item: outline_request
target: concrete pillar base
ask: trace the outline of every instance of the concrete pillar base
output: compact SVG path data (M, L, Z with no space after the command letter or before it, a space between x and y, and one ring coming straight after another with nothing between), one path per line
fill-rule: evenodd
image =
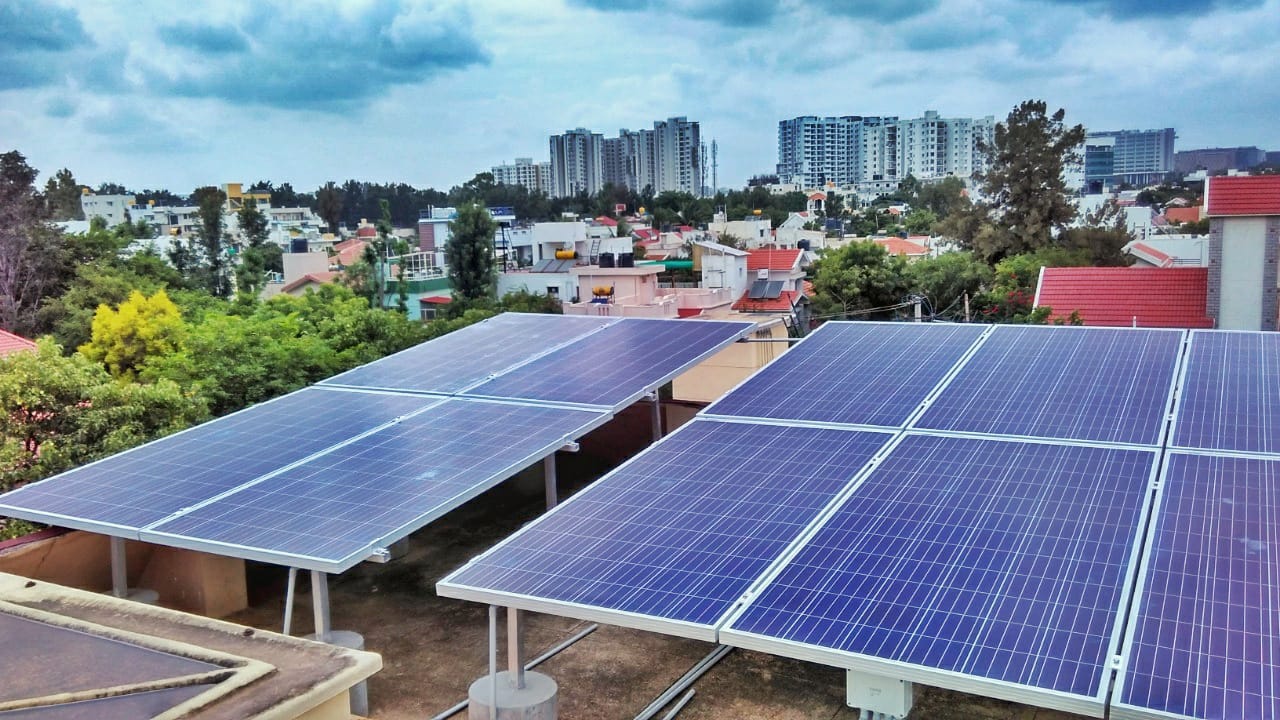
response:
M318 638L315 634L308 635L305 639L314 640L349 649L360 650L365 650L365 642L363 636L357 632L344 630L331 630L327 639ZM362 681L349 689L351 714L360 717L365 717L369 715L369 711L367 681Z
M158 605L159 595L156 590L145 588L128 588L127 599L136 602L149 605Z
M502 720L556 720L558 712L558 687L554 680L546 675L531 671L525 671L525 688L518 690L513 688L508 671L498 672L497 683L497 719ZM469 720L490 720L490 706L492 702L493 680L487 675L476 680L469 688Z

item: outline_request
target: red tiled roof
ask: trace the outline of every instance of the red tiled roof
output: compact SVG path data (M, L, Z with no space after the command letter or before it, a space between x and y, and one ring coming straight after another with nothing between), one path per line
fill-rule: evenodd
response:
M1130 253L1135 255L1162 268L1172 267L1174 261L1173 257L1145 243L1139 242L1134 242L1129 248Z
M1166 209L1164 215L1166 219L1172 223L1191 223L1200 221L1200 207L1172 207Z
M376 237L377 231L375 227L359 227L357 230L357 236L361 238L367 238Z
M1213 320L1206 315L1208 268L1103 268L1095 267L1051 268L1045 267L1035 305L1052 307L1054 318L1065 318L1077 310L1086 325L1097 326L1128 327L1136 321L1138 327L1213 328Z
M340 273L331 271L325 271L326 272L309 273L283 286L281 292L287 293L302 288L311 283L322 284L333 282Z
M650 227L645 227L643 228L637 228L633 229L632 234L639 237L643 241L654 240L658 239L659 233L654 229Z
M1280 175L1266 175L1262 176L1236 176L1212 177L1207 180L1207 216L1239 216L1280 215Z
M686 318L695 317L701 315L703 311L703 308L677 308L678 318Z
M344 267L350 266L359 260L364 250L368 243L362 240L357 239L352 241L340 248L335 244L338 264Z
M827 197L826 193L819 191L809 194L808 199L811 200L825 200Z
M756 271L764 269L782 271L789 271L795 268L802 251L797 249L788 250L753 250L749 252L747 263L748 271Z
M733 310L744 312L789 312L793 309L801 295L795 291L789 290L783 290L777 298L753 299L749 298L750 291L746 292L732 307Z
M884 247L891 255L914 256L920 256L929 254L929 249L923 245L906 239L889 237L876 239L873 242Z
M26 350L31 350L36 348L36 343L32 341L12 333L0 329L0 356L6 355L15 352Z
M451 303L452 299L448 297L432 296L434 297L423 297L419 299L420 304L427 304L442 305Z
M599 224L612 227L616 227L618 223L615 219L610 218L606 216L602 215L595 218L595 222Z

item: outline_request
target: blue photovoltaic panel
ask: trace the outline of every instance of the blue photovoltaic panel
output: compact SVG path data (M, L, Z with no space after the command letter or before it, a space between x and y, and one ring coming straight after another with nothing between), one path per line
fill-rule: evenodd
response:
M306 558L338 572L367 558L370 550L388 538L399 539L602 423L608 417L602 412L469 400L451 399L420 413L155 527L142 538L173 544L175 536L199 543L209 542L245 546L259 552L260 559Z
M659 320L628 318L467 391L469 395L563 402L617 407L635 399L642 391L657 384L739 338L754 327L754 323L687 320Z
M454 393L560 345L612 324L617 319L594 317L511 313L505 313L494 318L459 330L325 380L323 384L429 392Z
M1159 445L1184 332L1180 331L1147 329L997 326L925 412L913 427L961 432Z
M722 642L736 644L730 633L747 633L829 651L899 662L996 681L1096 698L1103 689L1119 607L1157 453L1152 451L909 435L882 460L845 502L721 634Z
M699 624L713 624L727 611L890 437L888 433L775 426L695 420L440 583L443 594L451 585Z
M1280 333L1262 333L1198 331L1192 333L1186 371L1173 432L1173 446L1277 454L1280 450Z
M986 329L979 325L842 322L828 322L743 384L705 410L710 414L900 427Z
M235 487L437 401L431 398L310 388L247 409L0 496L0 514L64 524L40 515L74 519L73 527L100 522L136 529L160 520L177 511Z
M1138 609L1118 701L1124 705L1161 713L1160 717L1181 717L1208 720L1248 720L1280 717L1280 521L1280 461L1168 453L1164 478L1162 506L1158 513L1144 584L1138 592Z

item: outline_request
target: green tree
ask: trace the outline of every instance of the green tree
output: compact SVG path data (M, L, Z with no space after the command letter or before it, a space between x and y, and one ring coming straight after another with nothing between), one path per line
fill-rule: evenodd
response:
M316 192L316 212L324 221L329 228L330 232L337 233L343 209L344 199L342 191L333 181L329 181Z
M557 297L547 294L534 293L523 289L507 293L499 300L499 311L506 312L536 313L549 314L563 314L563 307L561 301Z
M47 222L46 208L34 185L38 173L18 151L12 151L0 155L0 328L21 334L29 333L36 329L38 308L45 298L58 295L74 268L61 232Z
M114 381L101 365L77 354L64 357L59 347L48 339L41 339L35 352L13 353L0 358L0 492L39 479L188 426L207 416L202 398L184 393L170 381L149 386Z
M1126 214L1115 201L1108 201L1092 212L1086 214L1082 226L1070 228L1061 234L1061 245L1066 248L1080 250L1087 253L1093 265L1102 266L1125 266L1131 264L1132 259L1123 252L1123 247L1136 238L1128 228Z
M919 234L928 234L939 219L933 211L926 209L915 209L908 213L904 219L904 225L909 232Z
M906 262L901 256L892 256L879 244L868 241L850 243L844 247L824 252L815 264L812 275L815 292L814 302L816 314L823 316L848 317L890 317L893 311L886 308L902 303L909 290L907 283Z
M81 203L81 187L76 181L71 171L64 168L47 180L44 194L48 209L49 218L54 221L83 220L84 215Z
M980 318L990 322L1010 322L1014 323L1043 322L1048 314L1035 315L1034 301L1040 273L1042 267L1070 267L1090 265L1090 258L1087 252L1056 247L1047 247L1036 251L1004 258L995 265L993 282L990 290L977 299L976 308Z
M221 298L229 297L231 290L230 259L230 239L225 229L224 206L226 196L221 190L212 186L198 188L193 195L199 220L195 237L187 242L184 257L178 258L171 253L175 266L187 272L192 280L206 289L211 295Z
M265 213L258 209L255 200L250 197L237 212L237 222L244 244L235 273L238 297L242 303L251 303L256 301L266 280L267 260L265 248L269 234L269 221Z
M932 212L939 218L945 218L967 201L965 181L951 175L937 182L922 185L911 202L913 208L928 210Z
M935 257L921 259L908 264L906 268L907 281L914 292L926 297L934 315L943 315L949 318L963 318L964 299L967 294L973 301L992 282L993 276L992 268L969 252L960 251L941 254Z
M979 256L990 261L1052 245L1056 237L1075 217L1076 212L1063 179L1064 166L1080 161L1076 148L1084 142L1085 132L1081 125L1067 127L1064 123L1065 111L1060 109L1049 115L1045 101L1027 100L1013 109L1005 122L996 123L992 145L985 147L990 167L982 177L983 188L995 230L974 234L972 247Z
M90 342L79 348L79 352L92 360L103 363L112 376L132 380L138 370L149 358L174 352L181 346L186 329L179 310L163 290L158 290L149 298L134 289L127 300L114 309L106 305L99 306L93 320Z
M450 222L450 237L445 248L445 259L455 299L464 303L485 299L493 300L496 293L496 265L494 257L494 235L498 226L485 208L477 205L464 205L458 209L456 218Z

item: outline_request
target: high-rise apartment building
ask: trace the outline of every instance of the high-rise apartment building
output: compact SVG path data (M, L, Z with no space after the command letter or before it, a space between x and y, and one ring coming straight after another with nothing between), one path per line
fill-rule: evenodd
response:
M1203 170L1212 173L1230 170L1250 170L1267 161L1267 152L1253 146L1227 148L1212 148L1183 151L1176 151L1174 159L1174 171L1181 173L1187 173Z
M1088 162L1088 148L1091 142L1095 143L1105 138L1113 139L1112 159L1113 167L1112 183L1124 183L1136 186L1141 186L1159 182L1174 169L1174 144L1176 133L1172 127L1156 130L1129 130L1088 132L1086 139L1086 166Z
M532 158L516 158L514 164L506 164L491 167L495 183L507 185L520 185L532 191L540 191L548 194L552 194L551 169L551 162L542 162L534 163Z
M979 148L980 142L990 142L994 129L994 118L942 118L936 111L929 111L921 118L902 120L896 117L860 116L823 117L805 116L779 122L778 171L780 180L817 188L829 182L843 187L860 183L900 180L910 174L923 181L953 175L967 179L985 167L984 155Z
M550 164L552 197L568 197L579 193L596 194L604 185L604 157L602 136L583 127L550 137Z
M683 116L655 122L653 132L653 184L655 193L670 191L687 192L699 197L703 193L701 147L699 122L690 122Z
M634 192L640 193L647 187L655 187L653 172L653 132L645 130L632 131L624 128L620 130L617 138L605 138L604 143L604 181L619 187L624 187Z

